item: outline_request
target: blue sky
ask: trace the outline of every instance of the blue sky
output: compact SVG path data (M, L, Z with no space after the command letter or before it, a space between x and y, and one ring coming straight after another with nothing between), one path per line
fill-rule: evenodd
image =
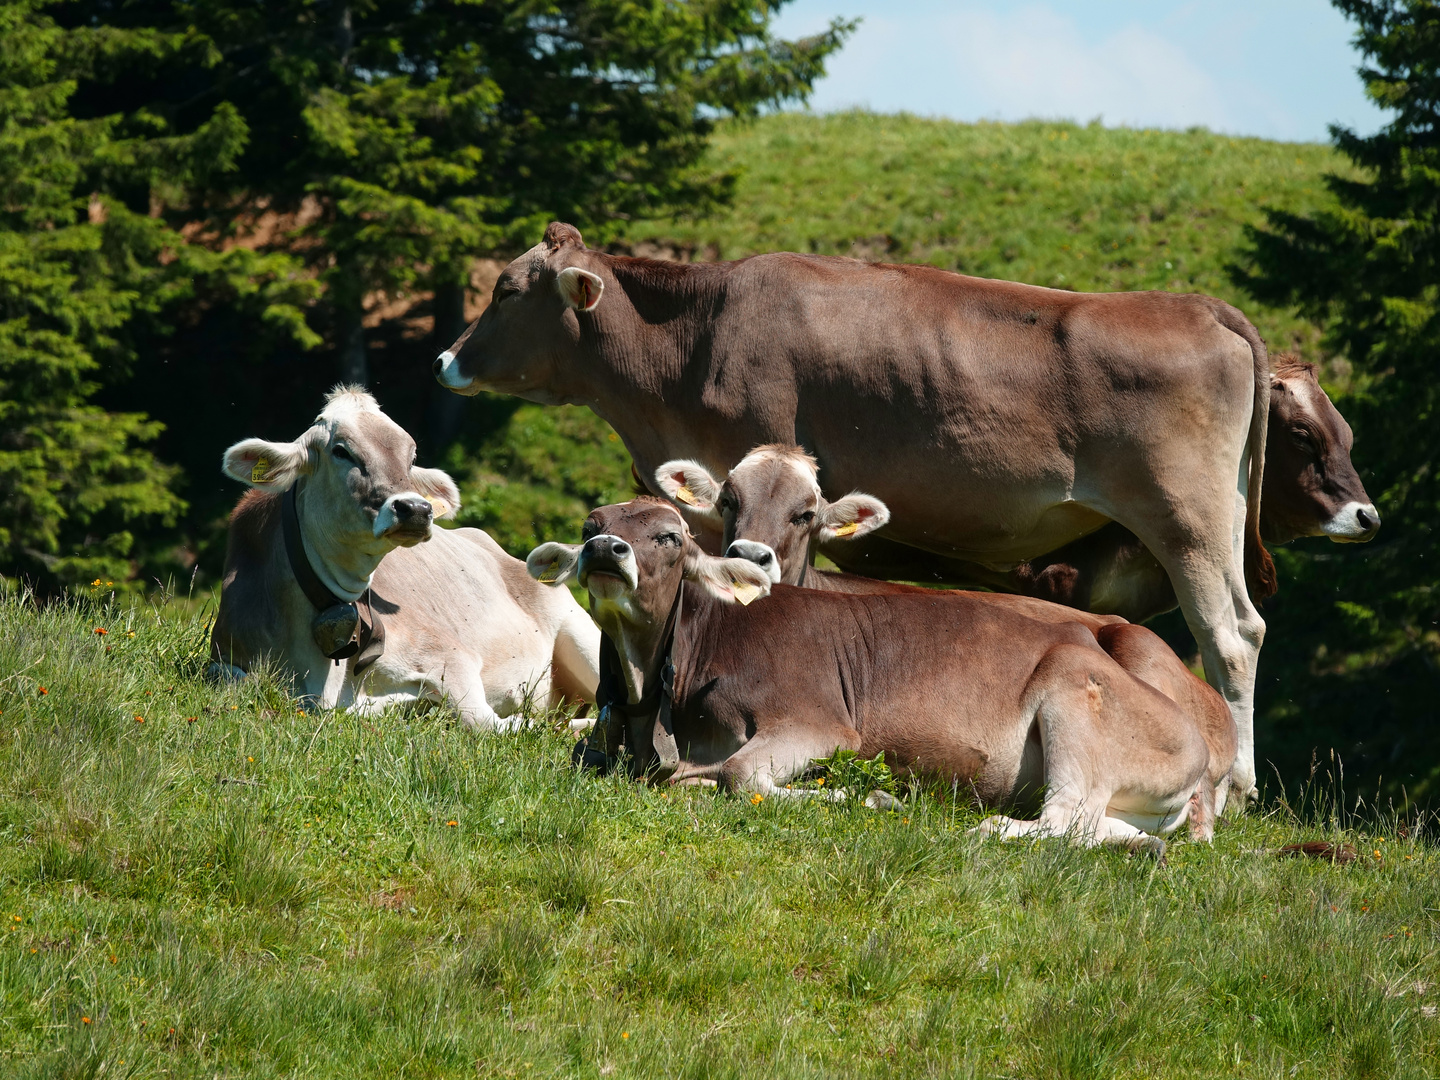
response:
M963 120L1045 118L1100 119L1107 125L1183 128L1199 124L1218 131L1292 141L1326 141L1331 121L1371 133L1386 117L1367 100L1355 71L1360 59L1351 44L1352 26L1324 0L1019 0L795 0L783 7L775 25L780 36L791 39L819 31L835 16L864 18L860 27L830 64L809 105L821 112L860 106L883 112L903 111Z

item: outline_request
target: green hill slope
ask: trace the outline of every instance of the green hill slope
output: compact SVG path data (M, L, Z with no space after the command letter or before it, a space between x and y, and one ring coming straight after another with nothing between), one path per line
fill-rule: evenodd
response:
M639 222L628 233L632 250L687 258L730 259L766 251L793 250L929 264L972 274L1082 290L1162 289L1206 292L1245 309L1275 350L1298 349L1313 357L1317 331L1291 313L1255 304L1230 285L1224 269L1242 246L1244 225L1262 222L1266 205L1307 212L1329 201L1322 175L1349 167L1327 146L1231 138L1210 133L1128 130L1045 122L965 124L903 116L849 113L824 117L788 114L722 127L712 143L713 166L740 172L732 208L706 219ZM631 485L623 454L603 423L581 410L548 421L539 406L523 406L482 447L468 486L473 496L463 520L486 528L517 555L545 539L573 539L586 497L621 497ZM544 463L581 459L597 463L578 484ZM525 506L543 507L532 520Z

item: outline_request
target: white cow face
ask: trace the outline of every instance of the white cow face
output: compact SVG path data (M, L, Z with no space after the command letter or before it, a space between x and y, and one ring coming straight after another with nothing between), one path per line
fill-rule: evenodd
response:
M429 539L434 519L453 517L461 501L455 484L444 471L414 467L416 448L412 437L382 412L372 396L360 389L341 387L331 393L313 426L292 443L277 443L255 438L243 440L224 452L223 472L257 490L282 492L298 484L307 537L317 530L336 540L371 551L418 544Z

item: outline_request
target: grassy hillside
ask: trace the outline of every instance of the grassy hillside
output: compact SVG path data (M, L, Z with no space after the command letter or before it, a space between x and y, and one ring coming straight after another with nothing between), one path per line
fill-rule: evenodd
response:
M3 599L0 603L0 1042L0 1074L16 1077L544 1077L1107 1076L1420 1077L1440 1070L1440 926L1434 917L1440 850L1386 822L1301 824L1281 809L1222 825L1215 846L1172 843L1169 865L1057 844L981 842L966 833L978 815L926 794L895 813L649 789L576 775L568 766L569 737L544 724L517 736L470 737L441 712L388 714L377 720L302 712L269 680L223 689L204 684L205 624L164 606L123 610L90 604L40 612ZM1348 867L1275 858L1279 844L1322 836L1354 844L1363 856Z

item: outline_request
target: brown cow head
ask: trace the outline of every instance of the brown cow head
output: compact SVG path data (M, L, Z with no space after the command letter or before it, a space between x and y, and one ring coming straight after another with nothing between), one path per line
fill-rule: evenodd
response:
M717 482L704 467L693 461L671 461L658 468L655 479L668 497L699 512L719 517L723 524L726 555L750 560L766 571L775 583L799 584L810 561L815 543L857 538L883 526L889 519L889 510L879 499L855 492L833 503L825 501L817 482L817 462L798 445L767 445L753 449L731 472L723 483Z
M1366 542L1375 536L1381 521L1352 463L1350 453L1353 443L1352 431L1316 380L1314 366L1283 356L1272 378L1261 515L1262 537L1269 543L1283 543L1301 536L1327 535L1336 542Z
M434 361L433 373L442 386L467 397L484 390L506 393L547 404L564 403L539 388L552 384L548 377L559 354L574 348L581 335L581 320L588 320L601 300L606 283L590 266L592 261L579 231L566 223L552 222L546 229L542 242L512 261L498 277L489 306L461 337Z
M574 576L591 597L591 616L612 641L621 657L631 701L639 701L651 679L658 676L667 622L683 581L692 581L719 600L747 603L770 592L769 576L745 559L712 557L698 547L677 510L665 501L644 495L628 503L602 507L592 512L585 522L580 546L549 542L534 549L526 560L530 575L547 584L558 584Z
M308 551L322 561L314 567L330 588L355 593L354 577L367 578L377 560L396 546L413 546L430 538L433 519L452 517L459 508L460 497L455 484L444 471L414 467L417 446L409 434L381 411L373 397L361 388L341 386L330 393L314 425L293 442L279 443L250 437L224 451L222 470L234 479L261 491L282 492L296 485L302 531Z

